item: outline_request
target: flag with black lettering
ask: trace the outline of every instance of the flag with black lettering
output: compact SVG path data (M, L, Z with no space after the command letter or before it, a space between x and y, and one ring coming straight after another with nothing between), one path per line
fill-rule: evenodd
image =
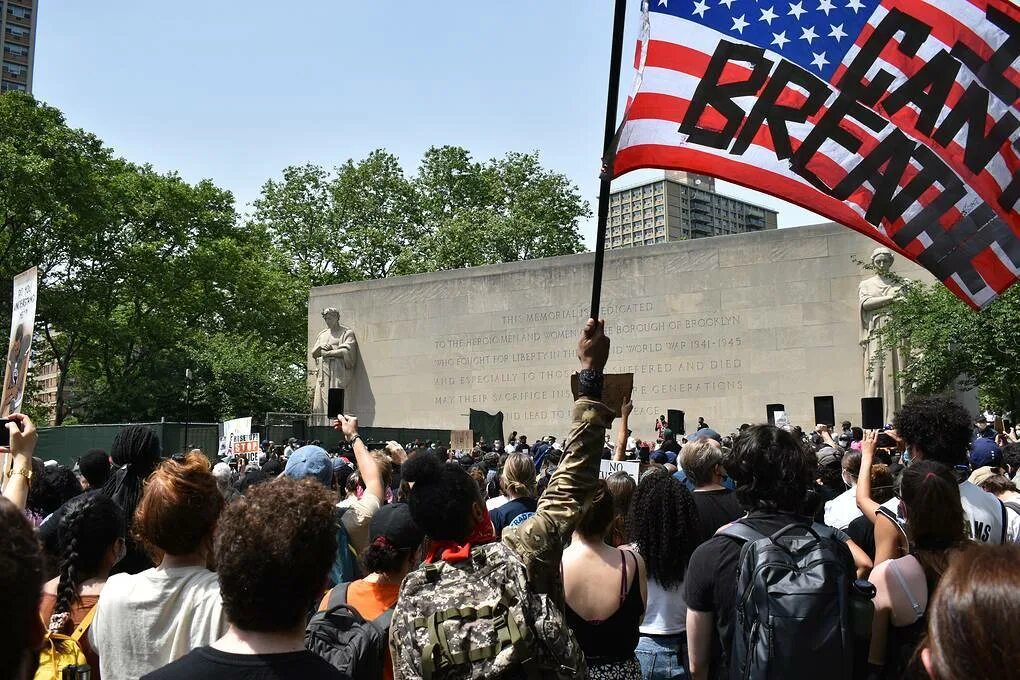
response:
M859 231L924 266L973 308L983 308L1020 277L1020 67L1020 8L1005 0L645 0L637 52L635 85L617 142L613 177L638 168L682 169L711 175L784 198Z

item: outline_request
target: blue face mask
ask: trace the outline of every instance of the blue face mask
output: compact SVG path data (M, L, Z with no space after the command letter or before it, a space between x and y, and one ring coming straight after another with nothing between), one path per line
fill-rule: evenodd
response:
M911 463L912 459L909 449L906 449L901 456L901 462L904 466L908 466Z
M724 487L731 490L735 490L735 483L732 479L727 476L723 478L722 483Z

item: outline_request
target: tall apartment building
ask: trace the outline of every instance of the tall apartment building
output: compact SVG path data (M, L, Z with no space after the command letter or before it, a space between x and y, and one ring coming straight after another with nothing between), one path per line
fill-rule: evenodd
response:
M777 228L777 211L716 193L714 179L691 173L667 172L665 178L614 191L611 195L606 247L612 249L720 235L751 232Z
M2 59L0 66L0 93L13 90L31 92L32 88L36 19L38 0L0 0L0 55Z

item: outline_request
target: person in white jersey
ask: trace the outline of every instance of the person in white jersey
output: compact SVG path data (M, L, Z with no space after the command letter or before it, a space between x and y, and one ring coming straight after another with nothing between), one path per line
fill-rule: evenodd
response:
M1006 541L1007 509L996 497L967 480L970 473L968 456L972 438L971 417L961 405L944 396L911 397L895 416L894 430L905 446L904 458L910 462L924 460L936 461L952 469L958 480L968 537L980 543L1000 544ZM905 514L898 497L880 506L870 499L870 481L862 477L858 480L857 499L860 509L875 521L876 566L885 560L898 558L908 553L909 545L904 526ZM876 446L877 433L869 432L862 443L861 469L870 469Z

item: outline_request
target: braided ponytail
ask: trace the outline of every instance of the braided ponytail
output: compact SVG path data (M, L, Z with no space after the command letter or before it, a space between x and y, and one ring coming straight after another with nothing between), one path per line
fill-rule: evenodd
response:
M113 500L98 492L90 492L74 499L68 503L58 528L58 537L62 557L59 569L59 581L53 614L70 613L73 604L80 601L81 582L97 575L109 547L119 538L123 538L125 534L124 514Z

